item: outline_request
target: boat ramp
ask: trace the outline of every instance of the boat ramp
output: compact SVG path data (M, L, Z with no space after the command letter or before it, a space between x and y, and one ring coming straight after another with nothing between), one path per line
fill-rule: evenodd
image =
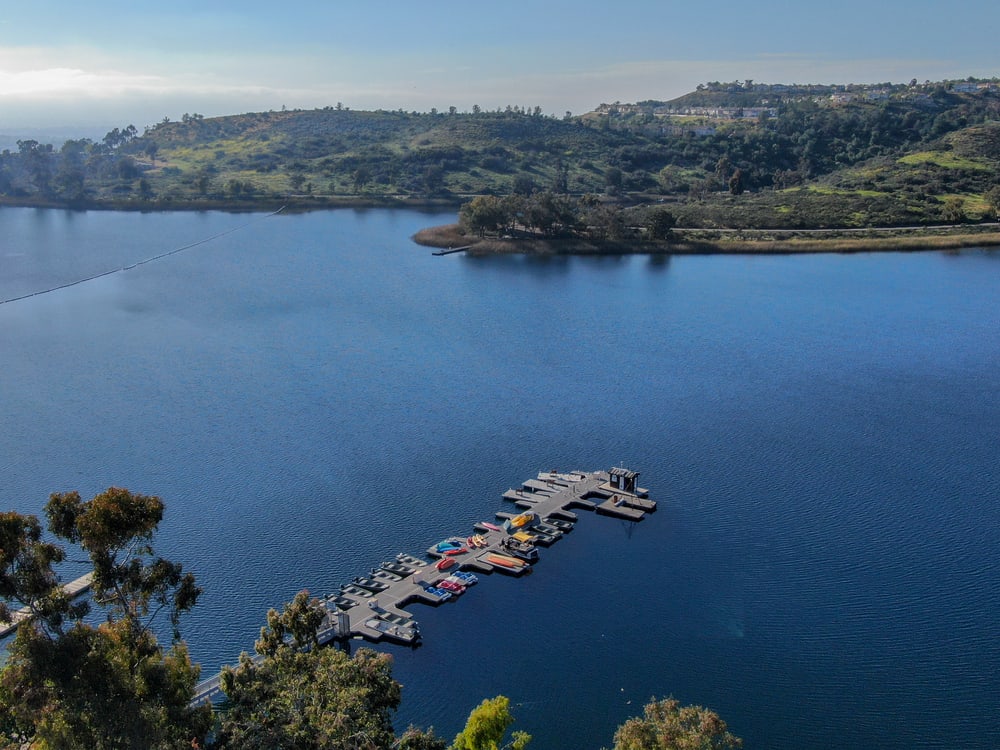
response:
M400 553L319 600L328 613L318 635L321 644L352 639L415 645L420 641L419 625L404 608L415 601L435 606L455 598L478 581L477 574L499 573L516 576L525 574L539 558L537 547L549 547L571 531L578 518L577 509L635 522L656 510L656 503L648 498L648 492L637 485L638 473L621 467L607 471L585 472L544 472L503 493L503 498L515 505L516 512L498 511L494 522L485 521L474 524L472 534L452 536L429 547L422 556ZM221 692L219 674L197 686L194 704L212 700Z

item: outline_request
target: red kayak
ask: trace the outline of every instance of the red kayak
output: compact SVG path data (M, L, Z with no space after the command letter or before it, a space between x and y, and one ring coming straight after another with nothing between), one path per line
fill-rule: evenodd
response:
M461 547L456 549L448 549L443 551L442 554L448 556L453 556L461 554L467 552L467 547Z

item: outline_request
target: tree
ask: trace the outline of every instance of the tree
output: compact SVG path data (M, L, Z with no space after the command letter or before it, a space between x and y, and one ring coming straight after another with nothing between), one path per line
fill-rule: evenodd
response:
M944 202L942 213L944 220L950 223L960 223L966 221L966 217L963 198L960 196L949 196Z
M317 647L316 635L327 614L324 608L306 592L300 592L282 613L272 610L255 646L259 659L243 654L237 667L223 669L222 687L230 703L217 734L217 747L225 749L296 747L301 750L338 747L371 749L391 747L395 740L391 718L400 701L401 687L391 676L391 656L361 647L353 657L337 649ZM423 747L415 736L427 737L415 731L411 738L413 748Z
M476 197L462 206L459 212L460 223L466 232L483 237L487 231L498 231L506 226L509 221L504 200L495 196L484 195Z
M735 195L741 195L744 191L743 173L741 169L737 168L729 179L728 184L730 194Z
M645 706L643 717L631 718L619 727L614 736L614 750L730 750L742 747L742 740L729 732L726 724L715 712L700 706L681 706L676 699L668 698L659 701L653 700Z
M52 495L46 507L49 529L58 537L83 548L93 566L93 599L105 612L105 621L97 626L82 622L90 606L71 603L60 586L52 566L66 558L62 547L42 540L38 518L12 513L0 514L0 593L6 602L20 602L36 616L19 628L0 678L0 726L8 742L58 748L183 748L203 739L211 723L210 707L189 707L199 673L178 634L179 615L193 607L200 592L190 573L184 574L180 565L154 556L151 542L163 512L162 500L113 487L84 503L77 492ZM159 613L167 612L175 632L172 647L165 651L152 631Z
M676 223L676 218L671 212L664 208L657 208L647 212L645 224L647 232L647 236L652 240L663 240L670 236L672 230Z
M608 195L616 195L621 192L623 184L623 175L621 169L614 167L610 167L605 174L605 183Z
M500 750L503 738L514 719L509 710L509 699L502 695L495 698L485 700L471 712L464 728L455 738L449 750ZM504 750L522 750L531 741L531 736L523 731L514 731L510 743L503 746Z
M986 192L984 196L984 199L988 207L992 212L994 220L1000 220L1000 185L995 185Z

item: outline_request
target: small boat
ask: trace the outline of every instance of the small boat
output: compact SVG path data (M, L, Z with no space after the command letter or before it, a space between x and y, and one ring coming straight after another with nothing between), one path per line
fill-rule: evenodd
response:
M443 571L457 564L457 561L452 557L445 557L437 562L434 567L438 570Z
M488 546L488 542L486 538L481 534L477 534L472 537L472 539L476 547L481 548Z
M542 522L535 525L532 529L533 532L538 532L546 534L556 539L562 537L563 531L555 526Z
M365 598L369 598L373 596L372 592L358 586L349 584L341 586L340 590L343 595L350 595Z
M491 553L486 556L486 561L492 564L511 569L518 569L523 567L528 563L512 556L496 553Z
M510 529L521 529L533 523L537 519L537 515L533 512L529 511L510 518L504 525Z
M488 522L480 522L480 526L492 531L503 531L502 527L492 523Z
M460 547L456 548L452 548L441 550L441 554L448 556L453 556L457 555L462 554L468 551L466 547Z
M421 567L425 567L428 563L425 561L405 553L399 553L397 556L397 561L407 566L417 569Z
M389 572L404 578L416 572L416 568L404 564L399 562L387 561L380 565L381 569Z
M478 583L479 579L475 574L463 571L454 571L450 577L458 579L461 583L467 587Z
M509 536L501 542L501 546L505 549L505 553L530 563L536 562L539 558L538 550L532 544L519 541Z
M389 584L382 581L377 581L370 578L359 577L355 577L352 583L357 586L376 593L384 591L389 588Z
M462 548L462 542L455 540L445 540L435 545L435 550L440 553L446 553L450 550Z
M427 582L420 582L420 585L426 593L439 601L445 601L451 598L452 594L446 590L438 588Z
M574 523L549 516L544 519L544 523L548 525L556 528L565 533L574 529Z
M382 569L372 568L370 574L371 578L391 583L400 582L403 578L403 576Z
M328 602L340 610L345 611L359 605L359 602L340 595L333 595L331 594L324 599Z
M457 582L445 579L436 583L437 587L450 592L457 596L465 592L465 586Z

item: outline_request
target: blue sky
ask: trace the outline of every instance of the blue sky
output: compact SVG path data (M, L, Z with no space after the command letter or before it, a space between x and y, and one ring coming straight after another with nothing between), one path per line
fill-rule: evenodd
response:
M586 112L603 102L673 98L706 81L746 79L778 83L830 83L900 81L1000 75L995 35L1000 25L1000 5L993 0L842 2L688 2L636 0L477 3L450 1L353 3L305 0L295 3L174 0L168 3L112 0L92 5L73 0L40 0L0 5L0 131L71 124L109 128L133 122L138 128L194 111L209 116L271 109L320 107L340 103L355 109L497 108L510 104L540 108L551 114Z

